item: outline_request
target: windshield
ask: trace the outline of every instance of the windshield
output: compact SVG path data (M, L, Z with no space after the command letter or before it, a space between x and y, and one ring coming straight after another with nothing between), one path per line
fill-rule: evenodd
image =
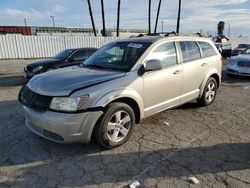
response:
M53 57L55 59L61 59L62 60L67 58L73 51L74 50L65 50L63 51L62 51Z
M146 42L114 42L116 43L111 43L103 47L99 50L93 55L84 62L85 67L86 66L93 67L103 69L108 69L122 71L128 72L134 65L141 56L149 46L152 43Z
M246 50L241 54L246 54L250 55L250 48Z

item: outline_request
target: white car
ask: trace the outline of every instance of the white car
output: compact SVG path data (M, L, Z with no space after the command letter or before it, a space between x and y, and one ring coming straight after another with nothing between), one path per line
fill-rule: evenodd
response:
M230 58L228 63L227 66L227 73L230 74L246 76L250 76L250 48L241 53L240 55L236 56Z

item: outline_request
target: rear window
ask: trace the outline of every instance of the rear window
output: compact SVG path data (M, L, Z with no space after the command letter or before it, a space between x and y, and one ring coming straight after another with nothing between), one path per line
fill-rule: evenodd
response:
M250 46L247 44L240 44L239 43L238 48L246 48Z
M208 57L216 55L216 51L214 49L211 45L212 44L210 44L206 42L198 42L199 46L201 47L202 53L202 57Z
M181 50L183 61L184 62L186 62L194 60L201 58L200 50L198 44L194 41L181 41L183 42L179 42Z

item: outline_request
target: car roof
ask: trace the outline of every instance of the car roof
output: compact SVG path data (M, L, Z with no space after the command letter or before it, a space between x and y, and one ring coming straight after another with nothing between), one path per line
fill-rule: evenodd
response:
M172 35L170 36L166 36L168 37L162 36L149 36L135 37L119 40L117 41L120 42L146 42L153 43L162 40L181 41L190 40L197 41L212 42L211 38L196 36L198 35Z
M65 50L74 50L72 51L81 50L87 50L85 49L89 50L87 49L92 50L97 50L99 48L90 47L87 47L83 48L70 48Z
M118 42L144 42L153 43L161 39L162 38L164 37L160 36L143 36L141 37L134 37L122 39L117 41Z

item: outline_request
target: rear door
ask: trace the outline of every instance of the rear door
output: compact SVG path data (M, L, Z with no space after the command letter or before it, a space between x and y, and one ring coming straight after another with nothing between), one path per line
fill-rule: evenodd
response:
M179 44L180 50L182 55L183 73L183 82L181 102L183 103L190 100L195 98L198 97L199 93L199 89L203 79L205 75L209 68L210 64L205 58L201 58L201 53L200 48L197 42L195 41L180 41Z
M147 72L143 75L144 87L144 96L145 112L145 116L149 116L165 109L180 104L180 97L182 81L182 65L178 63L175 42L167 42L157 46L151 51L145 61L156 59L161 61L164 68L162 70L152 71Z

